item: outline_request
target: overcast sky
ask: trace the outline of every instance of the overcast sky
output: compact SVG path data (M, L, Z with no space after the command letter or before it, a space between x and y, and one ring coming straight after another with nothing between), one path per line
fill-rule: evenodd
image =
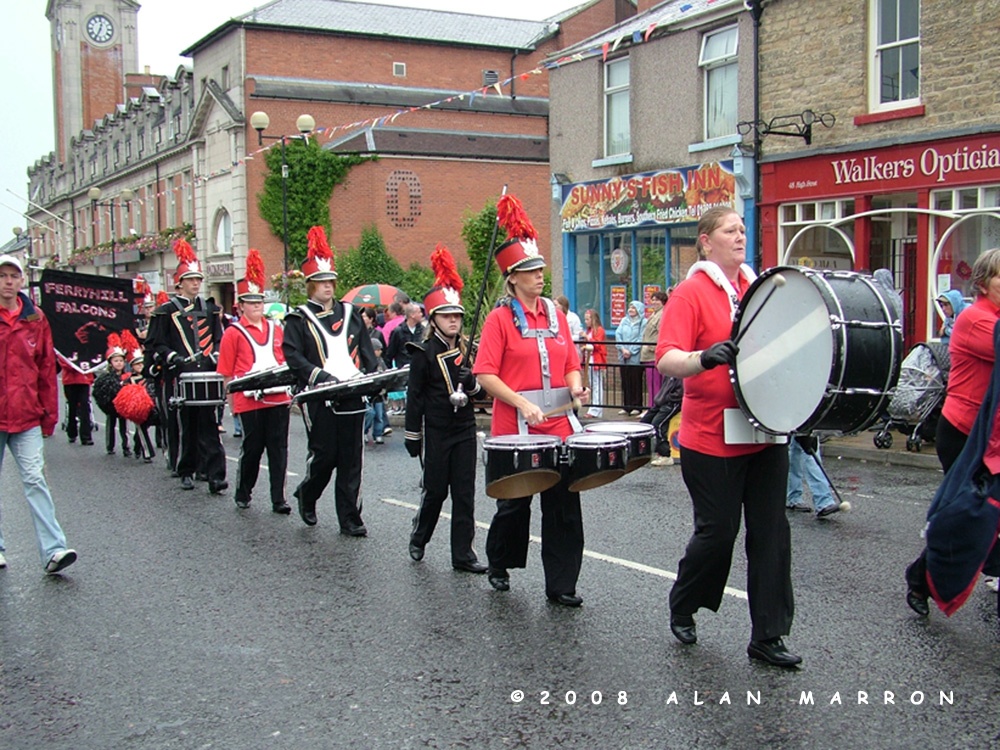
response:
M8 37L0 48L0 101L3 113L0 124L0 215L0 245L13 237L10 228L24 225L25 197L27 193L27 168L55 149L53 117L50 27L44 13L48 0L3 0ZM250 12L261 0L140 0L142 7L139 13L139 70L148 65L155 74L172 74L185 59L177 54L231 17ZM540 20L577 5L585 0L504 0L498 3L479 0L369 0L376 3L536 20Z

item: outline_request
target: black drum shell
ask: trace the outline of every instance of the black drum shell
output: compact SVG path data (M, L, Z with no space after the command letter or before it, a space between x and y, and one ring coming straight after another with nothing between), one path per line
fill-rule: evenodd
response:
M626 473L628 446L627 439L619 435L602 435L594 433L584 433L568 436L564 447L567 457L568 488L573 493L596 488L617 480Z
M652 425L643 423L617 422L596 422L585 425L585 433L623 436L627 441L627 459L624 473L629 473L649 463L652 459L655 430Z
M561 441L558 437L533 435L521 436L510 435L487 438L484 442L484 459L487 495L496 499L512 499L528 497L551 488L561 479L560 466Z

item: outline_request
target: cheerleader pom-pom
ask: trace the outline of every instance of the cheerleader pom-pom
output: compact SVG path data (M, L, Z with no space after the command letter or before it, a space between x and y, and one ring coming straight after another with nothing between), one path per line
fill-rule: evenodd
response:
M848 501L841 501L840 508L841 512L850 512L852 509L852 504Z
M123 386L114 399L113 404L118 414L128 420L140 425L145 424L153 410L154 404L146 389L143 385L133 383Z

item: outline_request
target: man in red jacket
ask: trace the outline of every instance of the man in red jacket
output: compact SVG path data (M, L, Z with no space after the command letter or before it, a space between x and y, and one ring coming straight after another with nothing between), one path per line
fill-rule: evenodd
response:
M46 573L55 574L75 562L78 553L67 548L65 536L55 517L54 504L44 476L43 438L53 434L58 418L58 403L55 352L50 328L43 314L21 290L24 278L21 263L11 255L0 255L0 395L0 467L5 450L9 448L17 464L35 527L39 553ZM3 538L0 534L0 568L5 567Z

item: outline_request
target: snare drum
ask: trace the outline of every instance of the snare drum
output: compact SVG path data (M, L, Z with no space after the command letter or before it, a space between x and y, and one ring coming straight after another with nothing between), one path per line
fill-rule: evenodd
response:
M598 422L585 425L585 432L606 435L616 435L626 437L628 450L625 474L633 471L649 463L652 458L655 430L652 425L644 423L618 422Z
M528 497L551 488L559 482L561 474L559 468L561 441L558 437L543 435L507 435L487 438L484 442L484 459L486 479L486 495L496 499L511 499Z
M565 441L565 449L568 466L569 491L577 492L596 488L616 480L625 474L628 446L627 438L620 435L589 433L585 432L568 436Z
M733 338L742 335L732 377L737 400L745 416L758 429L774 434L823 430L852 434L868 428L885 410L899 374L903 341L900 321L889 295L871 276L847 271L815 271L807 268L775 267L760 275L743 298L733 326ZM779 273L786 279L783 286L774 285L774 276Z
M213 372L187 372L181 373L177 382L180 395L177 401L181 406L218 406L225 403L223 380L223 375Z

